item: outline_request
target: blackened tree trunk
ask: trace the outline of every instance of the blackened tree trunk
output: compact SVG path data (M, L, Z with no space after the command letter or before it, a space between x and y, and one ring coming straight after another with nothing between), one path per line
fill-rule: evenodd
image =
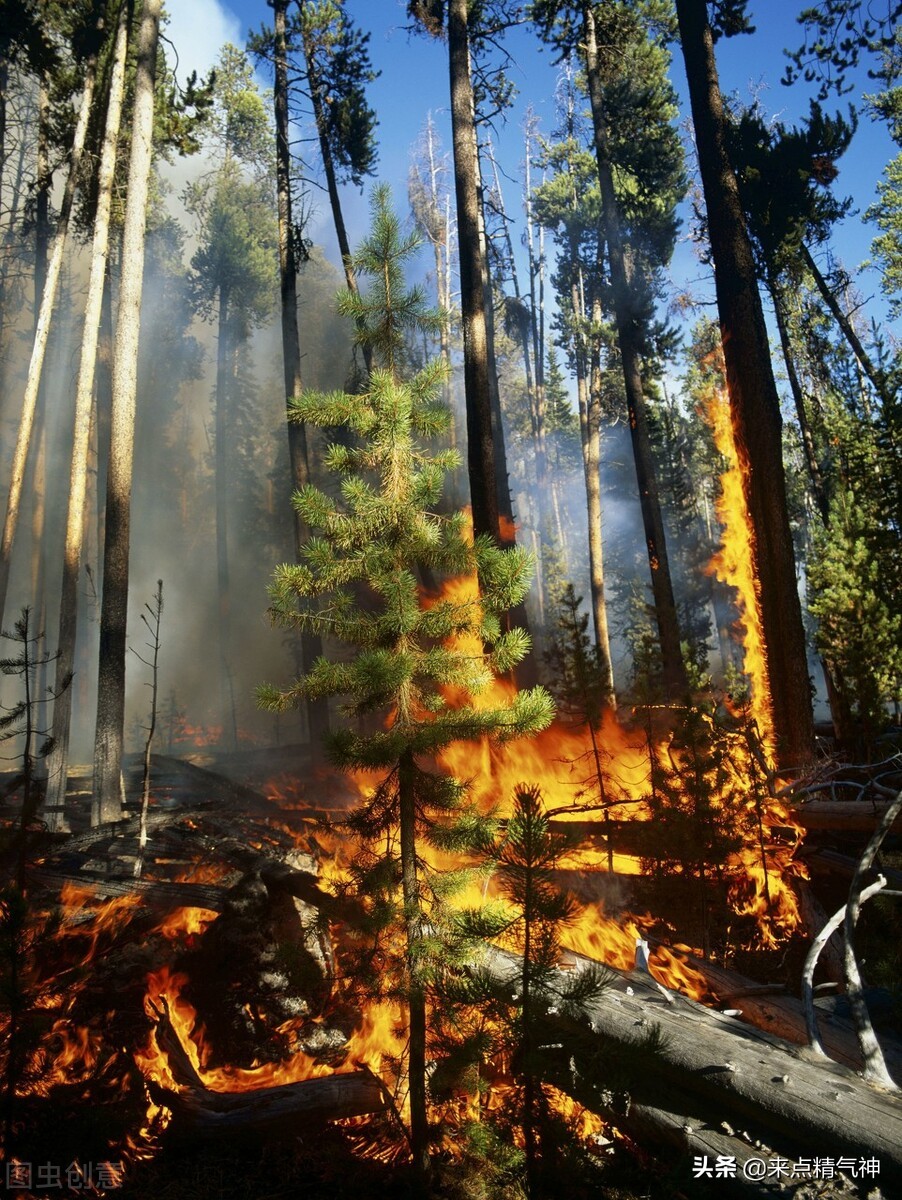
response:
M475 535L488 534L496 538L500 536L499 507L495 484L496 472L492 422L483 269L479 223L479 176L473 93L470 68L467 0L449 0L448 29L455 191L457 207L461 294L461 313L464 349L464 373L468 445L468 468Z
M655 614L660 646L665 696L674 703L683 700L688 690L688 682L682 656L679 626L668 557L640 367L640 330L623 242L621 220L612 171L601 72L599 63L593 3L583 5L583 26L588 83L602 206L602 222L608 253L613 302L628 410L629 424L650 573Z
M289 0L274 0L274 100L276 131L276 171L281 302L281 325L285 398L299 395L302 389L301 362L297 312L297 266L292 207L288 99L288 71L286 41L286 14ZM311 482L307 431L303 422L289 420L287 424L290 467L293 489L299 490ZM315 748L320 745L329 728L328 703L324 699L307 702L306 709L311 743ZM317 634L305 633L302 637L303 664L308 670L322 651L321 639ZM301 548L309 536L300 514L295 512L295 560L300 561Z
M121 282L113 361L113 397L105 527L104 568L100 636L97 723L95 736L92 823L97 824L122 819L122 765L125 694L126 641L128 605L131 488L132 482L141 297L143 289L145 228L152 149L155 76L161 0L144 0L139 36L127 197L124 219Z
M705 0L677 0L677 13L686 68L709 231L733 425L742 464L755 567L759 583L760 611L765 643L778 762L782 766L796 766L811 759L813 751L813 720L811 694L786 497L781 438L782 422L754 263L735 177L726 148L723 106Z

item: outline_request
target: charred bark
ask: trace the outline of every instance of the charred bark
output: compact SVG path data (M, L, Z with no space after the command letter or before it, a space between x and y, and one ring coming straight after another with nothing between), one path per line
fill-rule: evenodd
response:
M781 438L782 421L751 248L734 173L727 153L722 100L705 0L677 0L677 11L707 213L732 419L743 470L745 495L752 524L752 548L760 592L760 604L779 766L786 767L803 765L813 757L814 736L811 694L786 497Z

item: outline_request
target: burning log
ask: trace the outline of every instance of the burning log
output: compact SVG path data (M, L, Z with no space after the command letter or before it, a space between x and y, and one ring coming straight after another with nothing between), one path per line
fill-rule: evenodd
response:
M145 879L113 879L88 871L66 871L35 869L28 872L29 881L53 891L59 891L66 884L93 889L99 899L129 895L140 894L145 905L168 910L179 908L200 908L216 912L221 911L227 894L225 888L202 884L188 883L174 883Z
M881 1162L881 1181L902 1181L902 1104L893 1096L869 1085L838 1064L814 1059L810 1052L681 997L669 1005L646 975L636 971L621 977L592 1007L592 1034L628 1053L634 1052L643 1035L657 1028L662 1036L654 1052L657 1071L634 1087L634 1102L656 1106L662 1085L672 1085L680 1093L743 1126L749 1125L782 1153L799 1157L829 1154L874 1157ZM517 958L490 947L487 964L503 978L513 973ZM574 954L577 967L590 960Z
M210 1065L229 1064L249 1066L255 1061L277 1061L286 1051L285 1037L278 1030L287 1021L321 1012L331 990L333 968L331 946L317 910L284 891L271 891L257 872L250 872L227 892L220 915L208 926L198 944L182 957L178 966L190 976L185 995L197 1009L200 1022L205 1026L211 1049Z
M172 1121L166 1133L176 1142L199 1136L267 1135L296 1132L299 1124L328 1121L382 1112L392 1106L381 1081L368 1070L360 1070L239 1092L218 1092L205 1087L171 1023L168 1005L164 997L161 1007L151 1006L155 1015L157 1044L167 1057L172 1076L181 1089L177 1092L150 1081L148 1087L152 1101L172 1111Z
M312 1123L330 1121L383 1112L389 1107L383 1085L370 1071L360 1070L244 1092L222 1093L194 1087L177 1094L151 1082L147 1087L154 1102L170 1109L173 1115L168 1134L175 1141L189 1141L197 1136L265 1135L296 1132Z

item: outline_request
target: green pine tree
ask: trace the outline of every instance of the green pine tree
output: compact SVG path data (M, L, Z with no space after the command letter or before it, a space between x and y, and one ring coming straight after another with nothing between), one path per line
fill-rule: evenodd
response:
M330 445L324 462L342 478L340 502L309 485L294 498L306 525L317 532L306 544L300 562L278 568L271 589L273 618L287 627L320 633L351 648L341 661L316 660L308 674L285 689L261 688L260 698L265 707L281 709L304 697L343 696L348 717L383 712L386 727L370 733L341 729L329 737L332 760L345 769L369 768L385 772L380 785L355 814L352 825L374 847L372 871L400 886L405 952L403 991L409 1022L408 1074L412 1146L417 1169L428 1167L426 1092L427 988L437 949L433 914L436 908L423 857L424 841L459 846L465 843L464 785L431 769L436 754L453 742L487 736L503 740L536 732L549 724L554 710L550 696L541 688L515 694L508 705L486 707L449 701L445 688L475 696L524 657L530 642L521 628L502 633L500 615L525 597L532 563L523 549L500 550L488 536L469 540L465 513L437 515L444 476L458 464L456 452L429 453L422 444L448 430L449 412L435 397L444 376L444 365L435 361L406 381L400 371L406 334L436 329L440 315L425 309L421 288L406 289L402 269L418 245L416 234L402 238L386 187L374 192L372 231L353 260L356 272L372 281L367 295L341 294L338 311L354 320L357 339L371 350L374 366L363 395L306 393L293 401L293 418L325 427L346 426L354 436L353 445ZM479 597L425 601L414 574L419 567L451 575L476 572Z

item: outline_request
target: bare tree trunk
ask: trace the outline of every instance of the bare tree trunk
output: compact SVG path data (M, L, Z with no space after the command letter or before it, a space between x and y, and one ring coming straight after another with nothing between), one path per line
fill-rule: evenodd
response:
M598 370L590 368L590 353L585 334L587 324L585 286L579 254L578 240L574 236L569 247L573 273L571 280L571 305L574 321L575 355L580 433L586 495L591 607L597 652L604 666L606 689L611 706L615 703L612 663L604 587L602 512L600 483L601 433L600 395L597 382ZM597 348L592 350L592 358L597 357Z
M604 690L601 699L603 704L612 708L616 706L616 700L604 588L605 584L601 492L601 374L596 350L593 355L586 395L586 427L583 446L587 508L590 572L590 584L597 650Z
M144 0L139 34L128 186L123 232L122 269L113 361L113 397L105 536L99 660L97 722L94 753L94 789L92 824L122 819L122 764L125 693L125 669L128 602L131 487L132 483L138 355L148 188L152 156L155 75L161 0Z
M274 100L276 131L276 170L281 298L281 324L285 399L300 395L302 388L301 361L297 311L297 270L292 213L288 98L288 71L286 41L286 14L289 0L274 0L275 43L274 48ZM300 490L311 482L307 433L305 423L291 420L287 420L289 457L293 490ZM322 699L306 701L307 722L311 744L318 748L329 729L328 702ZM302 637L303 666L308 670L323 651L319 634L306 633ZM301 550L309 535L300 514L295 512L294 524L296 561L300 561Z
M55 743L48 759L48 778L46 800L48 829L61 831L67 828L64 813L69 755L72 691L68 684L74 669L78 610L78 580L82 555L93 389L108 253L111 203L125 76L125 65L128 37L128 5L122 5L116 34L103 143L99 167L97 200L75 407L73 440L58 631L54 708L52 734Z
M216 540L220 710L222 743L235 750L235 740L227 731L233 729L230 666L231 627L229 555L228 544L228 508L229 480L227 446L231 392L229 385L231 346L230 327L229 288L221 284L219 291L217 360L214 425L215 522Z
M343 215L332 153L328 138L324 107L328 98L323 96L323 89L316 70L314 48L308 35L303 33L303 46L307 67L309 94L317 130L331 210L348 291L357 296L359 291L353 266L351 250ZM361 347L367 372L371 372L373 367L372 352L370 345L364 342Z
M450 219L444 223L444 237L437 236L432 239L435 259L437 300L443 316L440 332L440 357L447 374L442 385L443 402L450 407L451 399L450 311L451 307L450 280L447 264L450 260ZM440 199L438 165L435 158L434 129L431 113L427 119L427 144L431 197L437 213ZM451 438L455 446L455 432L452 413Z
M26 133L29 112L32 107L30 97L24 96L20 100L21 110L18 115L18 148L16 165L12 174L9 198L4 207L0 199L0 291L0 359L3 354L3 340L9 319L12 315L7 287L10 274L14 266L14 251L16 236L16 226L20 216L23 191L26 148L28 141ZM3 133L4 155L0 178L6 180L6 164L11 157L7 143L7 132ZM4 96L4 118L8 130L9 118L9 93ZM4 64L7 71L7 82L3 87L8 88L8 64Z
M607 246L618 340L622 363L631 437L662 662L664 690L669 701L682 701L688 690L688 680L683 662L679 626L668 557L641 375L638 318L634 310L633 292L622 239L621 221L608 148L608 136L593 5L585 2L583 9L586 62L602 208L602 222Z
M102 548L105 542L106 498L109 467L109 455L112 400L112 366L114 333L113 310L113 256L118 246L121 265L121 237L110 245L104 280L96 368L95 436L97 451L95 488L97 555L95 587L99 590L102 585Z
M829 510L824 479L818 461L802 388L797 370L786 317L785 302L781 287L777 281L771 281L768 286L772 298L785 366L799 426L805 460L812 492L818 510L825 526L829 517Z
M825 303L841 330L860 366L884 404L891 404L893 399L887 386L887 382L883 372L875 365L865 349L855 330L806 245L801 243L802 257Z
M96 55L87 63L81 103L72 145L69 170L63 195L58 223L43 288L34 342L20 415L17 439L13 457L5 520L0 546L0 625L5 607L12 551L17 529L26 467L50 326L86 134L96 78Z
M531 180L531 158L532 126L528 123L526 133L525 190L524 200L529 270L529 301L530 325L535 373L535 432L537 451L537 474L544 480L547 470L547 454L545 420L545 404L544 361L545 357L544 334L544 230L540 227L538 235L538 254L536 254L532 209Z
M760 588L760 604L779 766L790 767L809 761L813 755L814 737L811 691L787 508L781 437L781 415L754 263L735 177L727 153L722 100L705 0L676 0L708 220L732 420L743 470L743 481L750 518L753 559Z
M495 349L496 340L495 333L494 291L489 263L488 246L484 213L484 196L480 166L477 158L477 193L479 209L478 227L480 243L480 256L485 318L487 375L489 390L495 472L495 493L499 516L499 530L496 536L502 545L511 546L515 541L514 517L507 464L506 444L503 424ZM521 623L519 617L514 623Z
M492 423L482 257L479 228L478 157L475 128L473 92L470 72L467 0L448 0L448 32L455 185L458 221L458 234L468 447L468 469L475 534L500 535L499 507L495 484L496 470Z

